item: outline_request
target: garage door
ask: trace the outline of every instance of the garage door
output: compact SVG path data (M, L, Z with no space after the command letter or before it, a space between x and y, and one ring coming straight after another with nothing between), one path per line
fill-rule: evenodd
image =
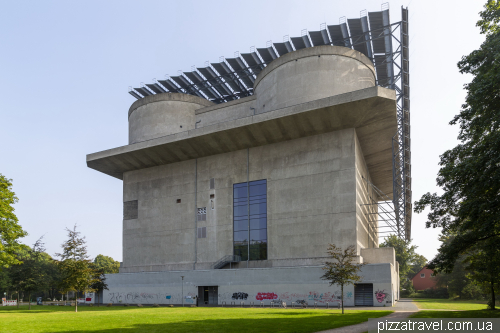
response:
M355 306L373 306L373 284L355 284L354 288L355 300Z

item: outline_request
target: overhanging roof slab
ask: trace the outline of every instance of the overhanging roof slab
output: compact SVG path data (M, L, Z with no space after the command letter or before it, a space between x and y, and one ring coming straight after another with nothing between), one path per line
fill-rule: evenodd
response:
M317 100L234 120L203 127L158 138L87 155L87 166L119 179L123 179L123 173L131 171L240 150L334 131L346 128L355 128L373 183L392 198L392 138L397 131L396 96L394 90L376 86L373 87Z

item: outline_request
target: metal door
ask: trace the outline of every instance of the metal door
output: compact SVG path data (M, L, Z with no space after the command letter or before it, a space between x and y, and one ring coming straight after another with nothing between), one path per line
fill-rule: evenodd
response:
M201 285L198 289L199 305L217 305L218 303L218 286L205 286L201 287Z
M373 306L373 284L355 284L354 286L355 302L355 306Z

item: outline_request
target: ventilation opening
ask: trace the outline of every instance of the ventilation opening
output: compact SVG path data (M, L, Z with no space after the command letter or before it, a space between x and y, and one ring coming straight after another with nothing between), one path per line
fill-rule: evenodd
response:
M210 194L210 199L214 199L215 198L215 194Z
M201 227L197 229L197 234L198 238L206 238L206 227Z
M181 199L177 199L176 202L177 203L181 203Z
M197 221L206 221L206 207L201 207L203 208L198 208L197 217Z
M128 201L123 203L123 219L126 220L137 219L138 217L138 200L134 200L132 201Z

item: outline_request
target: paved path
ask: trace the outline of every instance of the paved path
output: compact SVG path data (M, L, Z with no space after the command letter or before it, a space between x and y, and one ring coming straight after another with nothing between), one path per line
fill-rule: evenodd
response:
M411 299L403 299L398 301L395 306L390 308L372 307L350 307L344 309L351 310L391 310L396 312L389 315L381 318L394 319L403 319L408 317L419 310L417 306L413 303ZM358 333L367 332L369 329L368 322L364 322L364 323L323 331L316 333Z

